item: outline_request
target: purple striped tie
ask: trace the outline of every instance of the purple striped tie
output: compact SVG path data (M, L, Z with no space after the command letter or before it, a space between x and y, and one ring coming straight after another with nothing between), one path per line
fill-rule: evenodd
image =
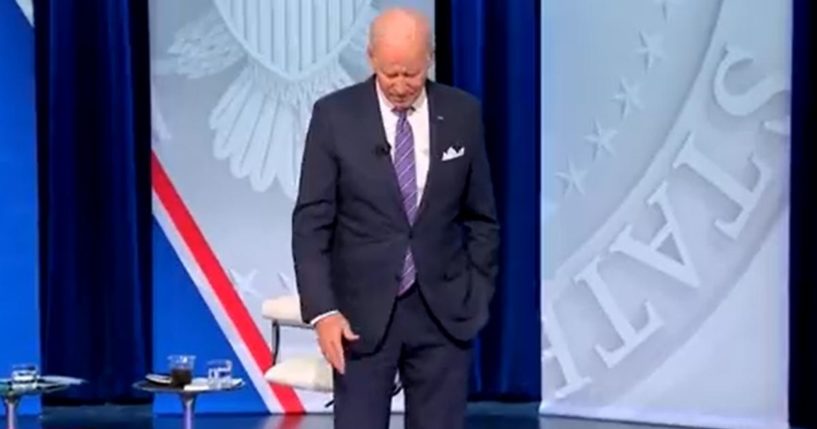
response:
M416 216L418 205L417 201L418 191L416 179L413 132L407 118L407 110L394 110L398 117L395 136L394 166L397 176L404 208L410 223L413 224ZM416 274L413 256L409 245L404 261L398 294L401 295L411 287L415 280Z

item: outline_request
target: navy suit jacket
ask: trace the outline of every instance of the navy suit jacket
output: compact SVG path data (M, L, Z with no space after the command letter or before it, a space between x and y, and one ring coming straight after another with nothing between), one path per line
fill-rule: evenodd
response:
M427 181L414 226L406 217L383 126L374 77L364 82L335 92L315 102L306 138L297 200L293 213L293 256L303 319L307 322L328 311L339 310L349 321L352 328L361 338L348 346L362 352L373 350L384 335L397 294L406 248L411 245L417 272L417 283L432 312L448 334L461 341L469 341L486 322L498 267L499 229L478 101L468 93L437 83L427 81L430 137L430 163ZM451 147L464 150L464 156L443 162L443 152Z

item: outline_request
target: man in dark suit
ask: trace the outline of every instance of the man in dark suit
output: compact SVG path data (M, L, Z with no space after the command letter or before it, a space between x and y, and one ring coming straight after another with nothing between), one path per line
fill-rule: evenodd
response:
M371 79L326 96L315 104L305 144L299 192L293 216L293 254L303 320L314 325L322 352L334 369L335 427L339 429L383 429L388 427L392 387L397 373L405 389L407 429L456 429L464 426L472 338L486 322L497 270L498 227L478 101L464 92L426 80L432 56L431 30L424 16L404 8L384 11L372 24L368 52L374 75Z

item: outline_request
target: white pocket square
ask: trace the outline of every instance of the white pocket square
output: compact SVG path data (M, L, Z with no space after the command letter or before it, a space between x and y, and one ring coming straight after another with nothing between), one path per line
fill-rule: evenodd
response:
M458 149L454 149L454 147L449 147L444 153L443 151L442 160L443 162L452 160L461 157L465 154L465 148L461 147Z

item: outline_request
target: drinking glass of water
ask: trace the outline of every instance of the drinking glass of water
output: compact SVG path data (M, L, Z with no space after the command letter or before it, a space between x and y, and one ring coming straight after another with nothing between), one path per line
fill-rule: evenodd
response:
M13 383L33 383L38 377L38 369L35 364L27 363L22 364L16 364L12 366L11 379Z
M211 388L219 389L222 388L227 387L232 380L232 361L225 359L217 359L208 361L207 365L208 383Z

